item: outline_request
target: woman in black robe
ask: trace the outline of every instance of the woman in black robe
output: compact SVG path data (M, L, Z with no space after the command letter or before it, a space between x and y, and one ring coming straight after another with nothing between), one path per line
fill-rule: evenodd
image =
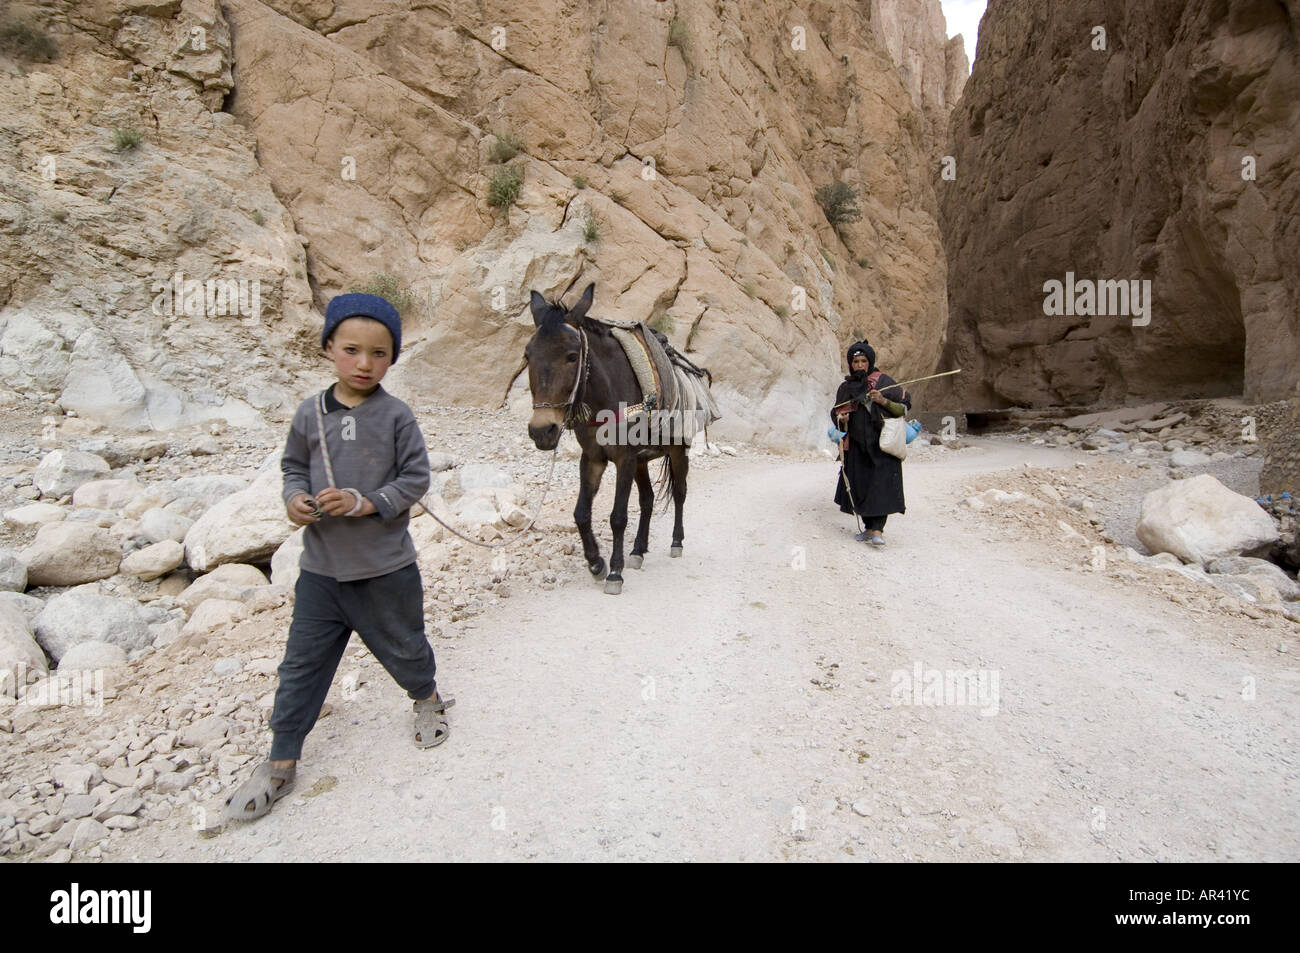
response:
M867 528L855 538L879 546L885 545L883 530L889 513L905 513L901 460L880 449L879 438L885 417L902 417L911 407L910 396L895 385L894 379L875 368L875 351L863 340L850 347L847 354L850 372L837 391L835 407L843 413L842 404L853 405L846 418L832 411L832 419L840 430L848 433L843 455L842 472L847 475L852 502L845 490L843 476L838 480L834 501L844 513L857 512Z

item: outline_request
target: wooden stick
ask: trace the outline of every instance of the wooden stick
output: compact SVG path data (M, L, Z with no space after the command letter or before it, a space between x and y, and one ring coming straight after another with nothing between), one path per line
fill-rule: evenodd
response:
M954 374L961 373L961 369L945 372L903 382L889 385L886 389L893 387L902 387L907 385Z

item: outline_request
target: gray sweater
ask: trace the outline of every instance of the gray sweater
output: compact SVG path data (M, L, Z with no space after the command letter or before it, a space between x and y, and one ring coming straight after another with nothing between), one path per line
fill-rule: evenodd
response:
M300 568L344 582L385 575L416 561L417 555L407 529L410 507L421 499L430 486L430 471L424 438L409 406L378 387L361 405L326 412L323 417L326 440L338 489L355 488L376 507L377 513L362 517L325 516L306 528ZM295 413L281 463L284 476L283 497L286 503L299 492L314 495L329 486L319 443L316 408L319 394L303 402Z

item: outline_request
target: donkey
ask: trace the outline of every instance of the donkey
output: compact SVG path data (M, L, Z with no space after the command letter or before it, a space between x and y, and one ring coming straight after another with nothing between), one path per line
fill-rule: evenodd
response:
M565 429L572 429L581 447L580 490L573 516L582 540L585 560L593 578L605 580L604 593L621 593L624 564L624 534L628 521L628 502L633 481L637 485L640 514L638 528L627 565L640 570L648 546L650 518L656 495L648 469L649 460L665 458L659 489L670 480L675 516L670 557L682 556L684 501L687 493L688 449L684 442L621 444L597 438L612 428L597 425L643 400L642 391L630 362L608 326L586 316L595 296L592 282L572 309L548 302L534 290L529 303L537 330L524 349L534 410L527 430L538 450L553 450ZM592 505L608 463L616 467L615 499L610 518L613 542L608 574L591 526Z

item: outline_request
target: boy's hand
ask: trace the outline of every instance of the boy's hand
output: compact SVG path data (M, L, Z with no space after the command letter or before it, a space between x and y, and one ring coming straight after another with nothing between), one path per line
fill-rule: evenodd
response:
M318 505L322 511L331 516L343 516L348 514L357 503L357 499L351 492L331 487L320 492L316 498ZM361 508L353 515L358 517L370 515L376 512L375 505L363 496L361 500Z
M298 493L286 505L286 510L289 520L296 525L305 526L317 522L318 518L313 515L313 507L308 503L309 495L305 493Z

